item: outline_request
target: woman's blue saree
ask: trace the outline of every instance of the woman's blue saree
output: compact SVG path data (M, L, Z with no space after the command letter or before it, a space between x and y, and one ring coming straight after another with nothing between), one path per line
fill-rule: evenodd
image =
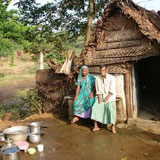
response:
M80 114L85 112L92 107L95 101L94 95L92 98L89 98L90 93L92 92L95 85L95 79L92 75L88 73L85 78L86 79L82 80L82 71L85 67L89 72L89 68L86 66L82 66L80 70L76 84L77 86L80 85L80 89L77 100L74 102L73 107L73 113L76 114Z

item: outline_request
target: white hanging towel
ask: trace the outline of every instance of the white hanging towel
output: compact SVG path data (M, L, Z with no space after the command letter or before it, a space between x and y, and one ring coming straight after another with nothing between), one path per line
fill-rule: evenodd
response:
M60 70L60 73L65 73L63 74L69 75L71 71L72 60L71 56L73 55L71 54L69 54L66 59Z

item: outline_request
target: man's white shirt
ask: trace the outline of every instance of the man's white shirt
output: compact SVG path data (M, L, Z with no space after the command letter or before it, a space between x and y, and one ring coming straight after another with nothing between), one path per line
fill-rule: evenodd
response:
M112 93L112 94L108 100L107 102L111 102L109 101L115 102L116 100L116 94L115 77L110 74L106 74L106 79L105 77L103 82L101 75L100 77L96 77L95 88L96 86L96 94L102 94L103 98L103 99L107 96L109 92Z

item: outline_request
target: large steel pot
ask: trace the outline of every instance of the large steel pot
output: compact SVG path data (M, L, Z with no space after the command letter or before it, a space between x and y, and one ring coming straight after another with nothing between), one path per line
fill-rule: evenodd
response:
M29 130L30 129L26 126L13 126L15 127L11 127L4 130L3 133L5 134L6 138L12 139L14 141L12 142L22 141L26 141L28 136Z
M1 160L20 160L20 153L19 155L20 150L17 145L13 144L11 140L7 139L6 142L8 144L4 145L1 149Z

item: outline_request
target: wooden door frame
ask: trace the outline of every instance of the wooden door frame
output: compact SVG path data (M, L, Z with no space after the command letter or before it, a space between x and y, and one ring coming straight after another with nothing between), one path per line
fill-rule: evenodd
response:
M133 89L132 86L133 88L132 81L132 72L131 68L132 67L128 68L128 70L126 74L124 74L124 85L125 93L126 105L127 119L129 118L133 118L133 92L132 94Z

